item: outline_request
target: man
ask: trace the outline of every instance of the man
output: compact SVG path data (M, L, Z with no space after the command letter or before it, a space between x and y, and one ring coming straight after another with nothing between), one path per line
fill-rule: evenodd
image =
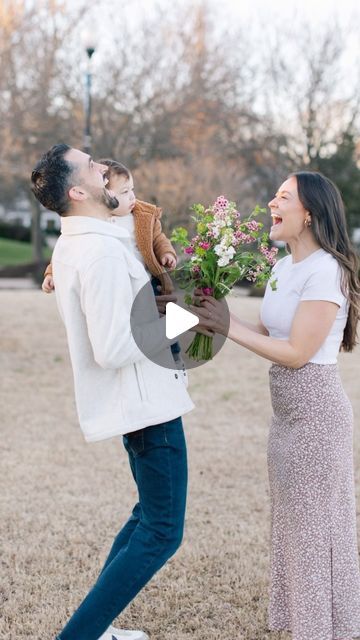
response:
M57 640L100 640L146 639L145 633L116 630L109 625L177 549L182 541L185 511L187 480L186 446L180 416L193 408L181 371L174 371L169 341L164 338L164 318L159 318L154 295L148 297L143 321L135 342L130 329L130 313L135 296L148 282L147 272L131 251L127 229L109 223L111 211L119 205L116 197L107 189L106 166L94 162L87 154L63 144L53 146L40 160L31 175L33 193L45 207L58 212L61 217L61 235L57 242L52 259L56 296L60 314L65 325L74 377L76 402L80 425L87 441L96 441L122 434L139 497L130 517L116 537L104 566L95 584L58 636ZM152 351L160 353L165 366L161 367L147 359L137 345L146 341L149 354L149 339Z

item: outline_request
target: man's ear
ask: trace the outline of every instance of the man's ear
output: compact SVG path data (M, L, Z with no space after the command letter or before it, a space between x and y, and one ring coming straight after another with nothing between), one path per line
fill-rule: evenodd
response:
M73 186L69 191L69 198L72 200L78 201L82 201L86 199L87 198L87 194L86 193L82 188L78 186Z

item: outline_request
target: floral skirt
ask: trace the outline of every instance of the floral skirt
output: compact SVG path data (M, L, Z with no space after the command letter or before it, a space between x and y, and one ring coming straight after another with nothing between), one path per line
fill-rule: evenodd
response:
M298 370L272 364L270 371L270 387L274 415L271 422L268 446L268 460L271 502L271 581L269 615L269 629L274 630L289 630L294 640L330 640L360 636L360 579L357 545L352 443L353 421L352 408L342 386L337 365L321 365L309 363Z

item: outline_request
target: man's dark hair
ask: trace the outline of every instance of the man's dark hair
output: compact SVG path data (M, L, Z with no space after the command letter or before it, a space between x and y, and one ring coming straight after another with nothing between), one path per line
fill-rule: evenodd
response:
M55 145L43 155L35 167L31 174L32 190L35 196L45 208L56 212L60 215L66 215L70 205L68 192L72 185L72 176L75 169L74 165L64 159L65 154L72 148L69 145L61 143Z

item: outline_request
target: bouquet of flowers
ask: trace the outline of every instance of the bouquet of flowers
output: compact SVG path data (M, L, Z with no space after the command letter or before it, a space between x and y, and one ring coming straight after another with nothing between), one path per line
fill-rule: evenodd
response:
M195 213L192 217L196 224L196 235L190 240L186 229L180 226L173 231L171 241L180 245L188 258L177 270L175 275L180 287L190 292L200 289L204 295L210 295L217 299L225 297L237 281L245 278L261 288L269 279L272 267L276 261L277 248L269 248L269 235L262 231L263 224L253 219L266 211L257 206L248 217L243 217L237 209L236 203L228 201L224 196L220 196L211 207L206 208L201 204L194 204L191 210ZM194 360L210 360L212 356L212 337L197 333L186 352ZM193 296L189 292L185 297L186 304L193 304ZM255 251L246 250L246 245L257 243ZM273 280L269 282L274 290L277 282Z

